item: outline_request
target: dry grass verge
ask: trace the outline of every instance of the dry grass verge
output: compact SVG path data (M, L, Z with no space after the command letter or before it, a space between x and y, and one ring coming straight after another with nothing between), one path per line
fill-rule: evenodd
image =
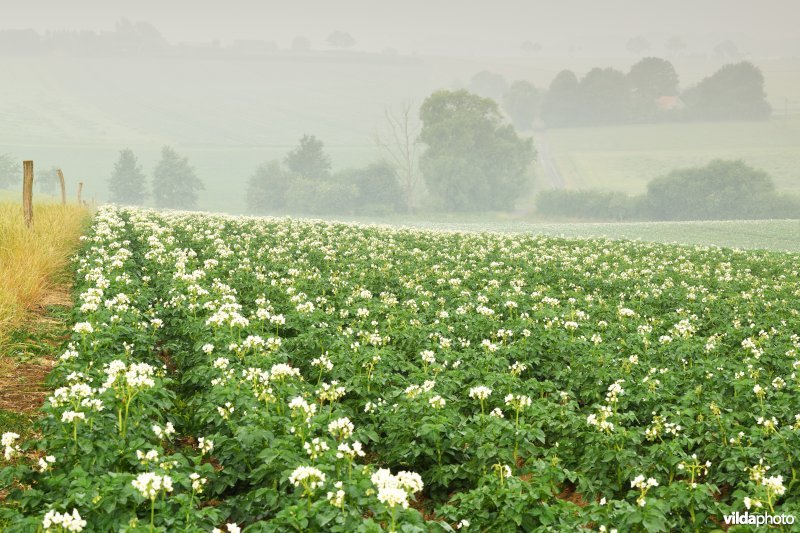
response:
M28 230L24 225L21 205L3 201L0 205L0 347L7 340L11 332L21 327L33 316L43 314L48 306L69 303L69 292L63 287L68 281L66 269L70 256L78 246L79 238L89 219L88 209L70 205L65 206L49 204L34 205L34 227Z

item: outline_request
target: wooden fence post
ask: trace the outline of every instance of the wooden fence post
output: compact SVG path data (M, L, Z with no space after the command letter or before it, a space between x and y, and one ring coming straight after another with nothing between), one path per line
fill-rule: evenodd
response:
M79 182L78 185L78 202L79 206L82 206L82 198L83 182Z
M33 168L33 161L23 161L23 211L26 227L31 228L33 221L32 196L33 179L34 177Z
M59 180L60 184L62 201L62 205L66 205L66 194L65 181L63 173L61 169L57 169L57 173Z

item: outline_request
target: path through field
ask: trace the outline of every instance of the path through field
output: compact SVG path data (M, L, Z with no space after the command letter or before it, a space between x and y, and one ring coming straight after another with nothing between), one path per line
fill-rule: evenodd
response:
M533 134L534 142L537 152L537 158L545 174L547 181L551 189L565 189L565 181L559 170L554 158L550 144L548 139L546 130L538 130Z

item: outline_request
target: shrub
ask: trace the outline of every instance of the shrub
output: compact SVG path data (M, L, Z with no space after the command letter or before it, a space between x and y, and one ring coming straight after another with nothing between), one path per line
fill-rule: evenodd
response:
M246 202L250 213L266 213L272 210L284 208L286 203L286 194L290 180L290 175L282 166L280 161L274 160L259 166L248 181Z
M715 160L703 167L694 167L675 170L648 183L647 194L647 207L650 217L657 220L688 220L770 218L774 216L764 207L775 202L780 203L771 177L765 172L748 166L742 161L731 161Z
M359 191L354 185L332 181L319 181L311 179L297 177L292 179L286 192L286 206L291 212L301 214L352 214L355 201Z
M404 195L399 183L396 171L392 165L383 161L379 161L362 168L344 170L335 175L335 180L341 184L354 186L357 191L352 206L355 212L366 214L384 214L398 211L402 207Z
M540 192L536 200L536 209L539 214L549 216L584 219L617 220L627 220L641 216L642 197L630 196L618 191L590 190L548 190Z

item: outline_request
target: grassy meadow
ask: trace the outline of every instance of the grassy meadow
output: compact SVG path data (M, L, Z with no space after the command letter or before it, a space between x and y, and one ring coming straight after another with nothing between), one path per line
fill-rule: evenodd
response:
M788 119L779 118L763 122L684 123L553 129L546 132L557 167L563 178L567 188L600 188L636 193L644 192L648 181L675 168L704 165L712 159L741 159L750 165L766 171L774 178L777 188L784 191L800 192L800 150L800 116L792 116Z

